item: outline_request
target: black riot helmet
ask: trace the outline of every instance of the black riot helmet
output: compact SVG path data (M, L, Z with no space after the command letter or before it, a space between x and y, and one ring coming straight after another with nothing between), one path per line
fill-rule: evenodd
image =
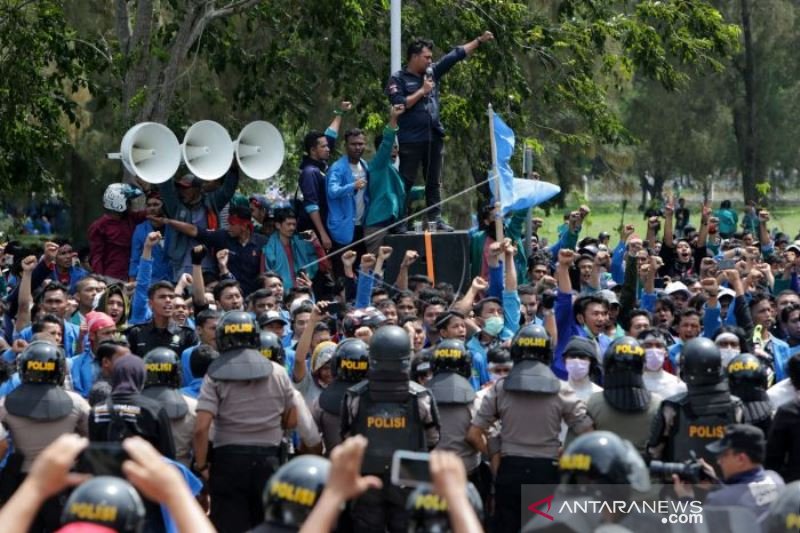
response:
M158 347L151 350L145 355L144 361L147 373L146 372L145 388L155 386L164 386L176 389L180 387L182 379L181 365L177 355L173 350L165 347Z
M411 363L411 372L410 379L418 383L423 384L432 377L432 369L431 364L432 356L429 349L422 350L415 355Z
M376 374L388 377L392 374L398 377L403 377L397 374L405 374L407 378L410 367L410 361L412 350L411 341L406 331L400 326L387 325L378 328L370 339L369 360L369 371L370 375Z
M719 383L722 378L722 367L720 350L712 340L703 337L699 337L690 340L682 346L681 354L680 373L683 380L688 385L706 385Z
M739 392L758 390L766 391L768 380L767 370L765 366L759 358L751 354L744 353L736 356L729 362L726 369L730 388L732 394L739 396Z
M222 352L239 348L247 348L256 349L259 345L259 329L255 320L249 313L242 311L229 311L224 314L217 324L216 333L216 339L217 349Z
M303 455L293 459L278 469L270 478L263 492L263 499L265 518L265 523L277 526L300 528L312 510L322 492L327 481L330 469L330 461L322 457L311 455Z
M431 363L432 367L434 373L445 372L454 372L459 374L465 378L470 379L472 372L472 355L466 348L462 341L455 339L445 339L434 347Z
M122 478L107 476L101 476L92 478L78 486L69 497L62 511L61 519L62 525L84 522L102 525L121 533L137 533L141 531L144 525L145 517L145 508L141 498L133 486Z
M268 331L261 331L259 334L259 348L262 355L273 362L280 365L284 365L285 361L285 350L281 340L275 333Z
M448 533L452 531L446 500L435 493L432 486L422 485L410 493L406 502L406 510L409 514L408 533L427 533L431 532ZM479 493L472 483L467 483L467 490L468 501L481 523L483 521L483 504Z
M27 346L20 355L17 363L22 383L29 384L46 384L63 385L66 376L67 368L66 358L62 349L54 343L47 341L34 341Z
M624 336L611 343L606 350L603 360L603 369L605 375L616 373L642 374L644 366L644 361L645 351L641 346L637 340L632 337Z
M621 485L626 492L629 487L640 492L648 491L650 485L648 469L635 447L628 441L609 431L594 431L579 436L569 445L559 460L559 470L561 474L560 491L573 494L598 495L596 491L601 489L592 485Z
M549 365L552 361L552 350L550 338L545 329L539 325L529 325L520 329L514 337L511 343L511 358L515 363L522 360L536 360Z
M337 345L333 357L333 361L332 372L335 379L343 382L356 383L367 378L367 374L369 367L369 348L367 344L361 340L356 338L347 338Z
M770 507L764 523L767 527L763 530L769 533L796 533L800 528L800 481L795 481L787 484L780 490L777 498Z

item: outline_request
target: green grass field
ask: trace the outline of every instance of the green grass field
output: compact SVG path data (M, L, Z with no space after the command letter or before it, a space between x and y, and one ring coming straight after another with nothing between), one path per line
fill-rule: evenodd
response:
M603 205L596 206L591 205L592 211L585 221L581 236L596 236L602 231L610 232L612 246L617 244L619 237L618 230L622 216L621 206ZM791 240L800 230L800 208L782 207L771 211L772 217L770 223L770 228L776 228L780 231L787 233ZM534 216L544 219L544 223L539 232L539 237L546 237L550 243L554 243L557 236L556 230L563 221L563 214L566 210L553 209L548 218L542 209L535 209ZM646 233L646 223L641 212L629 208L625 214L624 220L625 224L634 224L638 234L643 237ZM699 222L699 209L692 209L689 205L691 211L690 223L696 227ZM740 212L740 222L742 216Z

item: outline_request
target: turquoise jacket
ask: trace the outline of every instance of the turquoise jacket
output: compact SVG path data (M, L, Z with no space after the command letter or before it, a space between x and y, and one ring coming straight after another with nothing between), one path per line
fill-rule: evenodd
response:
M399 171L394 165L391 158L392 151L398 129L387 125L384 129L381 143L374 157L369 163L369 169L370 177L367 188L370 203L367 205L364 226L386 226L400 219L405 208L406 194L404 183Z

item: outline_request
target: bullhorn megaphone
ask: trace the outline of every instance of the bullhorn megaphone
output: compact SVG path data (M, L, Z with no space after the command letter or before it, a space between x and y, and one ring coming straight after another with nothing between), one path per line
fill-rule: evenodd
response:
M127 131L123 137L119 153L108 153L108 159L121 159L126 170L146 182L154 184L162 183L170 179L178 170L181 160L180 146L177 138L171 130L162 124L150 122L144 122L135 125Z
M233 157L233 144L229 134L223 126L216 122L208 120L203 120L192 125L186 133L183 144L181 147L185 164L191 173L201 179L210 181L220 178L229 170Z
M236 158L240 169L249 177L256 180L265 180L275 175L282 165L285 153L284 141L278 129L270 123L265 121L254 121L245 126L235 143Z

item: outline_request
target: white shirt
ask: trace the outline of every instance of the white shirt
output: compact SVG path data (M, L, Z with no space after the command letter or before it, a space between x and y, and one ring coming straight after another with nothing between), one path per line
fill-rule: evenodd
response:
M772 386L767 390L767 394L774 410L792 401L798 397L798 393L792 384L790 378L786 378Z
M662 369L655 372L645 370L643 373L643 380L646 388L653 393L658 394L660 397L665 399L680 393L687 391L686 384L676 376L669 373Z

